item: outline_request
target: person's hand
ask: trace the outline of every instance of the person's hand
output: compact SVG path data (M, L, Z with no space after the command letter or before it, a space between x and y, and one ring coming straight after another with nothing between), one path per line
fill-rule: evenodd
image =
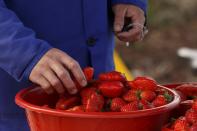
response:
M130 4L117 4L113 6L113 11L115 16L114 25L114 30L116 35L121 41L128 42L135 42L143 39L144 35L143 28L144 30L145 16L144 11L138 7ZM127 32L121 32L125 23L125 18L130 19L131 22L132 20L133 28L131 29Z
M66 89L70 94L74 94L77 93L77 89L71 77L71 76L70 72L82 87L86 86L87 82L82 70L81 70L80 66L77 61L76 61L68 55L62 51L58 49L53 48L46 53L35 66L32 71L29 77L30 81L41 86L41 88L42 88L49 94L53 93L53 91L57 91L60 94L64 93Z

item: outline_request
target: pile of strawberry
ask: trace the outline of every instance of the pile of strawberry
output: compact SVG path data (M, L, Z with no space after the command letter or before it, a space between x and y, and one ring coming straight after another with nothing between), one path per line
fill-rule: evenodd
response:
M158 88L156 81L146 77L137 77L132 81L128 81L122 73L115 71L100 74L97 80L93 80L94 69L90 67L84 68L84 73L88 81L88 85L84 88L83 88L78 85L79 93L75 95L71 95L67 94L60 97L56 104L56 109L61 110L69 111L84 112L128 112L147 109L162 106L169 103L173 100L173 95L168 92L168 91L164 89Z
M162 131L197 131L197 84L195 83L188 83L184 84L181 84L173 89L181 96L181 102L180 106L176 109L174 111L171 117L172 117L172 121L168 124L163 127Z
M163 127L162 131L197 131L197 100L194 100L194 102L191 108L191 109L188 110L185 114L185 116L180 116L180 117L169 124L167 126Z

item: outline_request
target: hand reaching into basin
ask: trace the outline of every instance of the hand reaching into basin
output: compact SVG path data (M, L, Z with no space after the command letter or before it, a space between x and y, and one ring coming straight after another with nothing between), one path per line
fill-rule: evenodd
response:
M70 94L74 94L77 93L77 89L75 84L73 81L71 76L73 76L82 87L86 86L87 82L82 70L80 67L80 66L77 61L76 61L67 54L62 51L58 49L53 48L46 53L35 66L32 71L29 77L30 81L39 85L48 93L50 94L54 92L52 91L56 91L60 94L64 93L66 89Z

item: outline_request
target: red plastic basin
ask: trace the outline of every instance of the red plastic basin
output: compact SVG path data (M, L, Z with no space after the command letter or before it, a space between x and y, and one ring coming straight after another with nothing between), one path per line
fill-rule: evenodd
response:
M181 101L180 105L172 111L171 116L171 117L176 118L180 116L186 115L185 114L185 112L192 107L193 101L194 100L184 100L186 101ZM165 84L164 86L171 89L174 89L179 86L186 84L192 84L197 85L197 82L181 82L183 83L179 83ZM196 88L195 86L194 88Z
M171 111L178 106L180 102L180 98L178 94L174 91L161 86L158 87L164 88L170 91L174 96L174 100L170 103L164 106L159 107L152 109L131 112L127 113L117 112L95 112L89 113L85 112L79 113L60 111L53 109L49 109L41 106L46 105L44 104L53 105L57 101L58 97L57 95L48 95L42 91L39 87L35 88L28 88L21 91L17 93L15 101L18 105L26 110L27 117L31 131L160 131L162 126L167 120Z
M179 83L171 83L163 85L164 86L168 88L173 89L177 87L178 86L185 84L193 84L197 85L197 82L183 82Z

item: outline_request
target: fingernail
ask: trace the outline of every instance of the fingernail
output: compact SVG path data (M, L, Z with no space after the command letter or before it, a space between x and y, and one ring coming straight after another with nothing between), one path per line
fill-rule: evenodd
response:
M87 84L87 81L86 80L82 80L82 83L81 83L84 88Z
M77 93L77 89L75 88L70 90L70 94L76 94Z
M114 30L118 32L122 30L122 27L119 25L115 25Z

